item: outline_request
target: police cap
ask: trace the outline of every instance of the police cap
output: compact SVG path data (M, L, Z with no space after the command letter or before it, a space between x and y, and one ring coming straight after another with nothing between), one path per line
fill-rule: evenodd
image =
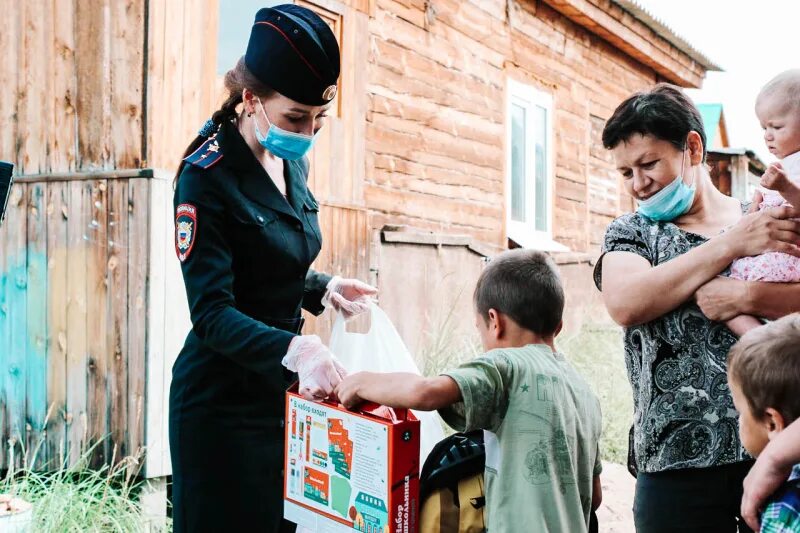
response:
M245 56L245 63L250 72L262 82L288 98L307 105L325 105L335 97L340 69L340 55L338 43L329 26L315 12L300 6L288 4L259 10L256 15Z

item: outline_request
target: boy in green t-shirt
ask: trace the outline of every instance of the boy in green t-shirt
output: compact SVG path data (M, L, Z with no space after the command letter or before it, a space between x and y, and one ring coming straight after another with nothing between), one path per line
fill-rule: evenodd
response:
M558 272L552 260L543 253L529 250L514 250L500 254L490 262L480 277L475 290L476 323L486 354L437 377L428 378L406 373L381 374L362 372L345 378L336 389L336 396L348 408L367 400L392 407L439 411L446 422L460 432L483 428L486 447L485 476L488 532L521 531L579 532L588 530L590 512L599 506L601 499L599 476L601 469L598 446L601 430L601 415L598 401L584 380L554 347L554 339L561 329L564 295Z

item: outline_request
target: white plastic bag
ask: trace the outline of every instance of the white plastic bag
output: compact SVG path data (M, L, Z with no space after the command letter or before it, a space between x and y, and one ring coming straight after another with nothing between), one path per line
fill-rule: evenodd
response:
M403 372L420 374L419 370L400 336L386 313L373 303L370 307L371 328L366 334L348 332L342 315L338 314L333 327L329 346L331 350L340 360L350 374L361 371L376 372ZM421 421L420 460L420 469L434 445L444 438L444 434L439 415L435 412L415 411L414 415Z

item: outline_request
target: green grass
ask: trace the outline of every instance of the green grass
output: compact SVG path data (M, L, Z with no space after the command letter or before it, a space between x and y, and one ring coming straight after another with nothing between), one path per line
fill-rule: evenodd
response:
M423 376L436 376L449 369L456 368L462 363L475 357L481 353L480 339L474 328L468 330L471 334L463 335L464 328L459 322L460 317L456 314L454 305L448 305L440 312L427 316L423 346L416 355L416 362ZM454 299L458 300L458 294Z
M36 462L38 448L29 454L22 452L23 466L11 469L0 483L0 493L7 493L21 498L33 504L33 531L44 533L85 532L115 532L122 533L152 531L171 531L171 526L168 522L162 530L147 526L138 497L145 483L138 477L143 458L142 454L123 458L112 466L105 465L96 470L89 467L93 448L86 449L80 458L70 466L64 460L58 469L48 472L39 472L30 467ZM9 464L15 464L14 452L19 447L11 445L8 452Z

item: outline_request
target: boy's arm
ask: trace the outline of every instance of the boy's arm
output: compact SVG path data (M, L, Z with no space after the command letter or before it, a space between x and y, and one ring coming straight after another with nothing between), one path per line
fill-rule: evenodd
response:
M593 481L592 496L591 500L592 504L592 509L594 510L598 509L602 501L602 488L600 478L602 470L602 464L599 445L599 441L596 448L595 463L593 469Z
M601 484L600 475L595 475L593 478L592 501L591 504L593 510L597 510L600 506L602 502L602 488Z
M364 401L370 401L393 408L406 408L424 411L433 411L461 401L461 393L455 381L446 375L429 378L410 373L382 373L360 372L345 378L336 389L336 395L345 407L351 408Z

